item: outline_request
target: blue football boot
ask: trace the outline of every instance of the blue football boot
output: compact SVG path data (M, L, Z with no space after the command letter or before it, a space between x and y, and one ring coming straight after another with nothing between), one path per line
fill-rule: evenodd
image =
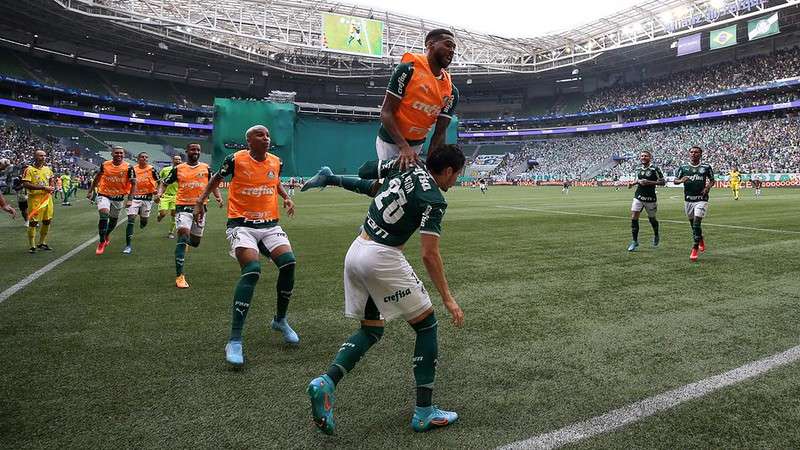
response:
M327 186L326 181L328 176L334 175L331 169L327 166L323 166L316 175L307 181L301 188L301 192L304 192L312 188L318 187L322 190Z
M333 382L328 375L324 374L310 381L307 390L311 403L313 419L316 426L324 433L330 435L334 434L335 428L335 424L333 416L333 408L335 400Z
M232 340L227 343L225 347L225 353L226 361L230 364L235 367L240 367L244 364L243 349L241 341L234 341Z
M284 340L287 344L299 344L299 337L295 331L290 327L285 317L277 321L274 317L271 323L271 328L276 331L280 331L282 333Z
M628 252L632 252L636 251L639 245L638 241L631 241L627 249Z
M445 427L457 421L459 415L455 412L442 410L435 406L431 406L427 407L416 407L411 423L412 429L417 432L422 432L430 430L434 428Z

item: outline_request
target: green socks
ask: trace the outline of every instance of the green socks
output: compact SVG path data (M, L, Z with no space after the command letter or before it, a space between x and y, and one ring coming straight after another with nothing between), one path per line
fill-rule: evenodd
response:
M118 217L110 217L108 221L108 227L106 233L106 238L113 232L116 226L118 221Z
M101 242L105 240L108 227L109 218L107 213L100 213L100 218L98 224L99 239Z
M692 226L693 235L694 243L695 245L699 245L699 244L702 239L702 234L701 219L696 219L693 221Z
M186 249L189 240L188 236L183 235L179 235L176 246L175 253L176 276L181 276L184 272L184 268Z
M638 236L640 228L639 225L639 220L637 219L631 219L631 224L632 240L638 242Z
M134 219L129 218L127 222L126 231L126 244L127 246L131 246L131 242L134 230L135 221L135 217Z
M253 295L255 287L260 277L261 269L259 261L252 261L245 265L241 270L241 275L234 292L234 297L232 313L232 320L230 340L235 341L241 341L243 328Z
M384 332L384 327L362 326L358 331L349 337L347 341L341 346L333 362L327 372L327 375L331 378L335 385L341 380L346 373L352 370L369 348L380 340Z
M339 186L347 190L366 195L370 195L374 181L375 180L366 180L358 178L333 175L335 176L328 176L326 183L328 185Z
M416 406L421 407L431 406L432 398L432 393L435 377L436 366L438 355L438 346L437 331L438 323L435 316L432 312L429 316L420 322L412 325L416 333L416 339L413 360L413 371L416 384L417 395Z
M294 254L290 251L278 256L274 261L279 270L276 286L277 294L277 305L275 319L278 320L285 318L287 311L289 302L292 295L295 279L295 272L296 260Z
M650 219L649 217L649 221L651 225L655 236L659 236L659 223L656 219L651 217Z

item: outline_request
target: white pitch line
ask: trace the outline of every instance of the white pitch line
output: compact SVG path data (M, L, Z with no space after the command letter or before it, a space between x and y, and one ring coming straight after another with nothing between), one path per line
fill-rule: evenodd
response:
M24 278L1 293L0 294L0 303L2 303L17 292L21 290L34 281L70 258L98 240L98 236L95 236L55 260L52 261L40 269Z
M527 439L515 442L499 448L503 450L520 449L554 449L621 428L690 400L700 398L718 390L761 375L773 369L793 363L800 359L800 345L785 351L744 365L734 369L637 402L581 422L576 423L554 431Z
M562 211L540 208L521 207L509 206L502 206L496 205L496 208L517 210L567 215L571 215L615 219L629 219L629 216L617 216L598 214ZM771 229L722 224L718 224L703 222L703 226L720 227L725 228L778 233L787 234L800 234L800 231ZM664 219L659 219L659 222L663 222L681 224L685 224L688 222Z

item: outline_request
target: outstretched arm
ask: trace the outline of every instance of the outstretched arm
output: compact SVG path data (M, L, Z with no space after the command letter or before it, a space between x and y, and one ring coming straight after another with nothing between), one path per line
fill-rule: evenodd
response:
M464 313L449 290L449 285L445 276L443 262L439 250L439 235L428 233L421 233L421 243L422 259L428 273L442 299L444 305L447 309L451 316L452 323L460 328L464 323Z

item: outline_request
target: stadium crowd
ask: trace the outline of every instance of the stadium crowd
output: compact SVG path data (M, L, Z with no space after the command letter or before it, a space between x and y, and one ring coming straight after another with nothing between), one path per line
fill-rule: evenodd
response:
M645 128L637 130L606 133L585 134L572 137L532 141L526 143L522 151L512 156L504 166L510 176L526 173L532 176L545 175L555 178L584 179L616 173L629 174L638 163L636 156L641 150L650 150L653 154L655 163L667 173L672 173L681 163L686 161L688 147L698 145L705 149L703 159L719 172L735 167L745 173L793 173L800 170L800 116L755 117L717 121L709 121L678 126ZM628 160L617 166L610 162L616 157ZM528 160L534 160L539 164L527 172Z
M695 95L709 94L733 88L756 85L791 77L797 77L800 64L800 48L794 47L787 50L778 50L768 55L757 55L698 69L671 74L663 78L632 84L623 84L600 90L589 96L580 111L587 112L612 109L626 106L656 102L674 98L679 98Z

